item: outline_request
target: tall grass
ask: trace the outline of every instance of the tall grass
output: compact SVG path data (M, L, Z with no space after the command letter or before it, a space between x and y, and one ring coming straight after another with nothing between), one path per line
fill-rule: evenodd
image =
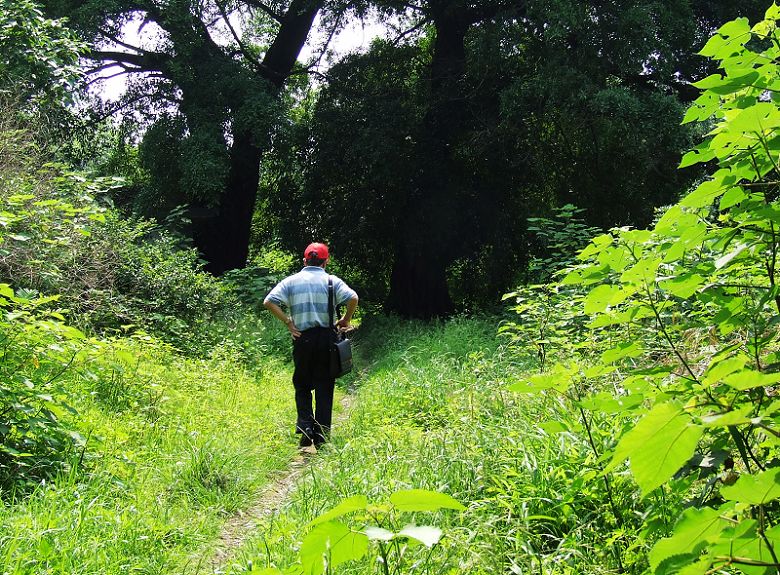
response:
M464 512L398 514L394 530L408 523L438 525L445 537L431 552L425 547L409 548L404 573L606 573L615 571L610 542L603 541L602 533L615 529L596 476L597 458L580 438L578 416L550 397L529 399L506 391L507 385L525 374L531 362L508 350L496 336L496 319L458 319L432 326L387 318L365 320L356 342L359 372L345 386L355 385L357 397L348 419L334 427L332 441L310 463L283 508L261 518L255 535L236 553L224 572L242 573L248 564L286 568L295 564L310 521L351 495L364 494L373 502L384 502L395 490L421 488L449 493L468 507ZM73 470L0 508L0 573L213 573L206 561L226 517L249 504L274 470L284 468L294 452L289 365L262 358L251 372L239 366L234 350L221 350L204 359L183 358L163 349L143 349L144 360L122 374L104 373L100 377L113 378L114 388L87 378L71 383L82 388L80 431L91 439L84 457L87 472ZM361 561L338 566L338 573L380 573L376 552ZM634 504L624 493L617 475L613 488L628 516ZM593 468L594 482L581 479L581 468ZM355 529L362 529L364 517L346 517Z
M527 362L508 352L496 336L495 320L459 319L432 327L386 319L366 322L356 346L363 365L369 366L358 390L358 401L348 424L334 431L333 443L315 462L282 512L266 520L256 537L235 561L236 574L248 563L286 567L296 562L296 551L310 521L348 496L363 494L378 503L399 489L422 488L449 493L469 507L463 514L425 513L401 517L401 521L438 525L445 530L445 540L432 552L430 562L422 560L428 550L409 551L420 555L419 563L411 562L413 573L606 572L612 568L609 552L600 540L601 525L610 520L600 492L584 485L577 472L592 459L587 447L570 434L548 433L545 422L554 421L566 427L579 425L576 418L551 398L529 401L506 391L506 386L528 368ZM345 573L377 573L381 570L374 557L338 569ZM358 518L353 527L362 528Z
M246 371L231 352L221 352L204 359L185 358L163 347L124 340L113 348L117 353L130 354L138 360L119 373L113 360L102 370L72 370L66 383L79 414L71 423L88 439L81 466L71 465L70 471L38 486L32 493L8 495L0 507L0 574L68 573L75 574L178 573L207 553L226 518L251 502L253 496L275 470L285 467L294 450L294 409L287 365L260 359L262 370Z

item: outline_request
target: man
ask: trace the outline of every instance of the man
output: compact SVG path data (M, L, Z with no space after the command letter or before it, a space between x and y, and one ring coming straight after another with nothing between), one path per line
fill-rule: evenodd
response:
M321 243L311 243L304 251L304 268L299 272L284 279L269 292L264 301L264 306L277 318L285 324L293 339L293 356L295 368L293 378L297 415L296 432L301 434L299 445L304 448L313 445L317 448L324 443L330 432L335 380L330 374L330 348L332 333L329 327L328 280L332 280L335 307L346 303L346 312L334 325L342 330L349 326L358 303L358 295L342 280L324 271L330 255L327 246ZM312 390L315 396L315 412L312 408ZM289 317L282 308L282 305L289 311Z

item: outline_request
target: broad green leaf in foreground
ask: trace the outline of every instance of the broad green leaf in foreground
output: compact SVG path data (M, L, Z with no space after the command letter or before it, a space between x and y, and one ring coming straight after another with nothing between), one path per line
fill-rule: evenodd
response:
M586 314L591 314L605 311L612 301L620 293L620 287L606 284L602 284L590 290L585 299L584 306L584 310Z
M310 524L312 526L326 522L354 511L363 510L367 509L368 503L366 496L362 495L357 495L348 498L339 503L336 507L314 519Z
M718 562L723 563L732 557L738 558L742 561L753 561L757 565L740 564L740 571L748 575L764 575L773 572L767 567L774 562L774 554L779 542L774 528L765 531L764 535L760 535L758 531L759 523L755 520L743 520L738 524L724 530L719 539L710 546L709 551L711 556L720 558Z
M391 531L380 527L374 526L367 526L364 531L369 540L374 541L383 541L385 542L390 541L394 538L395 534Z
M440 541L442 534L441 529L431 526L426 526L406 525L399 533L398 535L408 537L420 542L429 548L434 546Z
M694 424L678 405L671 403L664 403L655 406L634 428L623 436L617 446L607 471L613 469L626 458L630 458L630 468L644 496L672 477L692 456L704 429Z
M441 509L465 510L465 506L447 494L431 491L419 489L414 489L410 490L404 490L393 493L390 497L390 501L394 507L401 511L435 511Z
M327 522L316 525L302 542L299 555L306 575L321 575L325 570L326 565L331 569L347 561L360 559L365 555L368 549L368 538L364 533L354 532L345 525L338 522Z
M743 390L774 385L780 381L780 373L775 373L769 374L760 372L753 370L744 370L732 373L724 377L723 380L729 386L739 390Z
M672 536L658 541L649 554L649 560L652 572L656 570L663 561L676 555L695 554L698 546L717 536L728 524L720 518L721 511L717 509L706 508L702 509L689 508L683 513L675 526Z
M764 504L780 498L780 467L767 470L754 475L742 475L733 486L726 486L721 489L721 495L727 500L756 505Z

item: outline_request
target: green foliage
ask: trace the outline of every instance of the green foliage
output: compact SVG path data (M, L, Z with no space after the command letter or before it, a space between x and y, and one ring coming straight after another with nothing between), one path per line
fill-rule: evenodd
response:
M331 574L339 564L362 559L368 554L370 544L376 548L372 554L383 567L384 573L399 573L421 560L412 550L421 545L429 549L423 570L427 568L433 549L439 543L443 532L436 527L409 523L401 527L401 515L410 512L432 512L442 509L465 510L464 506L446 494L417 489L394 492L387 502L370 504L365 495L355 495L344 500L331 510L314 519L311 523L312 529L304 539L299 552L301 565L300 569L293 567L288 572L309 575ZM335 520L353 512L358 514L357 521L361 527L354 528Z
M84 439L72 428L61 421L61 416L74 412L66 400L66 394L61 385L63 376L71 367L81 348L80 343L85 337L79 331L64 324L61 315L47 309L54 298L27 298L15 293L8 284L0 284L0 406L0 495L6 495L14 489L27 487L64 469L74 457L74 450L84 444Z
M560 395L579 413L584 431L598 461L590 468L604 479L607 499L619 519L618 496L611 484L625 460L646 504L638 541L650 545L650 573L702 573L725 569L761 574L777 568L777 489L777 407L773 398L780 350L776 327L780 317L780 299L776 281L778 190L777 142L780 114L773 90L780 71L777 65L780 10L775 4L766 12L766 19L751 27L745 18L724 24L700 52L716 61L721 71L695 84L704 91L687 113L684 122L715 120L707 139L684 157L681 166L704 162L717 164L714 174L667 210L649 230L618 229L592 239L558 289L579 291L588 321L583 342L558 340L557 365L512 386L519 392ZM612 544L617 565L637 572L645 564L636 558L625 564L632 542L624 519L614 522ZM686 511L679 504L653 506L654 498L674 492L684 494ZM610 440L594 432L611 417L622 429ZM672 528L666 516L680 514Z
M540 368L544 370L547 366L548 354L562 348L570 349L582 342L586 318L580 311L577 304L582 301L582 295L573 289L553 284L539 284L541 285L522 286L504 296L504 300L512 300L513 304L509 309L520 317L503 320L499 333L508 337L511 347L524 355L534 352Z
M602 231L597 228L587 225L582 217L584 210L576 207L571 204L567 204L561 207L553 209L550 217L534 217L528 218L529 225L527 229L531 240L533 256L528 263L528 276L535 282L549 281L557 271L561 270L575 263L577 253L589 243L590 239Z
M670 203L700 174L700 170L677 171L679 153L690 146L698 129L678 124L691 89L687 82L701 67L686 56L693 41L719 23L718 15L754 12L757 1L703 3L627 0L612 3L558 0L516 3L482 1L480 10L470 11L464 2L421 2L404 14L429 24L396 42L377 40L365 54L350 54L332 67L314 102L304 98L295 124L278 138L261 180L262 225L275 228L286 246L300 245L309 231L334 241L334 247L365 281L372 298L408 315L427 317L395 292L427 293L432 309L449 295L460 311L483 310L525 272L530 251L540 258L531 271L532 278L541 272L545 259L556 256L535 245L525 230L528 216L563 221L549 213L554 206L576 205L586 209L588 224L607 228L618 224L649 224L657 206ZM444 30L449 16L459 12L463 29ZM446 276L446 290L430 276ZM439 35L451 38L445 46L433 40ZM399 9L396 3L383 3L389 10ZM579 215L564 216L573 224Z
M52 103L67 96L81 75L78 65L78 56L83 47L72 32L65 27L63 20L52 20L45 17L36 2L32 0L1 0L0 5L0 92L10 92L24 104L47 99Z
M210 541L219 534L227 516L245 508L288 463L294 452L292 393L284 393L291 375L282 363L258 357L253 372L241 367L242 358L228 349L213 358L186 358L154 338L137 336L90 347L58 381L68 403L78 409L78 415L60 419L86 439L86 449L78 448L75 460L84 457L80 468L73 464L24 492L16 488L15 497L0 506L0 571L23 575L50 572L76 574L185 571L191 567L193 558L211 554ZM117 404L108 402L109 382L96 383L118 369L125 369L119 386L125 398Z
M94 331L116 330L134 326L162 335L183 348L192 351L208 344L212 336L206 328L207 317L222 317L240 324L236 300L225 286L201 270L201 263L195 250L182 246L181 240L153 221L123 217L104 202L105 195L124 184L120 179L90 177L57 164L45 164L37 169L14 160L14 155L35 152L35 145L25 139L26 130L8 127L0 144L0 157L8 159L0 173L0 255L0 276L16 288L39 294L60 294L59 302L72 322L82 329Z
M283 274L275 273L269 268L252 265L242 269L232 270L221 277L223 281L236 295L244 305L259 312L264 309L262 305L264 298L268 293L284 276Z
M182 341L187 331L206 314L213 313L227 301L226 292L216 281L199 270L200 263L194 250L181 249L178 241L150 221L122 219L117 213L102 207L95 197L115 185L112 180L88 179L79 174L53 167L36 178L17 181L4 181L2 201L5 230L0 248L5 256L0 265L3 277L17 286L43 293L59 293L65 306L81 326L100 330L132 324L144 326Z

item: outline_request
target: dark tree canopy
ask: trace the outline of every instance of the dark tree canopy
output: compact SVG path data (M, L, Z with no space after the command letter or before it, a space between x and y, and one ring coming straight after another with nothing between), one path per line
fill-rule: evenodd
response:
M153 0L48 0L45 5L52 14L69 16L73 25L94 46L87 56L95 62L91 74L121 73L132 76L131 87L119 106L132 106L151 126L141 156L152 176L151 196L159 198L160 207L170 207L182 198L192 204L195 241L215 274L244 265L247 259L251 217L254 210L261 158L268 145L270 134L283 116L279 96L296 67L297 58L315 18L324 5L323 0L291 0L287 2L174 0L165 2ZM121 29L131 21L159 27L162 36L155 47L135 46L121 40ZM239 17L245 29L241 35L233 23Z
M267 238L281 238L294 250L315 238L330 240L346 264L355 267L383 298L388 308L404 315L425 318L446 315L467 301L478 307L521 277L529 248L524 226L528 218L569 202L585 209L589 223L601 226L647 224L655 208L674 199L698 174L676 170L677 158L695 136L678 122L693 93L689 81L707 73L705 61L691 56L717 26L738 15L759 16L766 2L597 0L427 0L414 4L394 0L333 4L320 0L45 0L53 15L68 15L75 29L91 44L92 74L122 73L134 78L121 106L133 106L147 127L138 154L150 177L140 204L162 214L181 203L189 203L194 239L214 274L246 265L252 218L261 219ZM296 60L318 13L333 16L325 22L338 27L347 7L375 12L408 24L408 30L374 45L367 54L346 56L307 97L285 91L307 76ZM156 46L132 46L119 36L130 22L161 30ZM262 195L259 214L254 214L262 167Z
M452 311L452 297L485 303L518 278L528 251L524 233L525 219L569 202L584 208L590 223L605 226L648 223L656 206L671 202L697 174L676 170L681 152L692 143L692 133L678 124L692 92L687 82L705 73L703 62L689 56L720 23L737 15L761 13L764 2L700 4L685 2L582 2L573 0L469 3L457 0L432 0L417 6L421 34L375 44L367 54L349 56L333 69L287 151L266 176L267 214L278 217L284 238L297 240L311 229L332 241L351 264L365 270L378 290L384 280L388 307L405 315L427 318Z

